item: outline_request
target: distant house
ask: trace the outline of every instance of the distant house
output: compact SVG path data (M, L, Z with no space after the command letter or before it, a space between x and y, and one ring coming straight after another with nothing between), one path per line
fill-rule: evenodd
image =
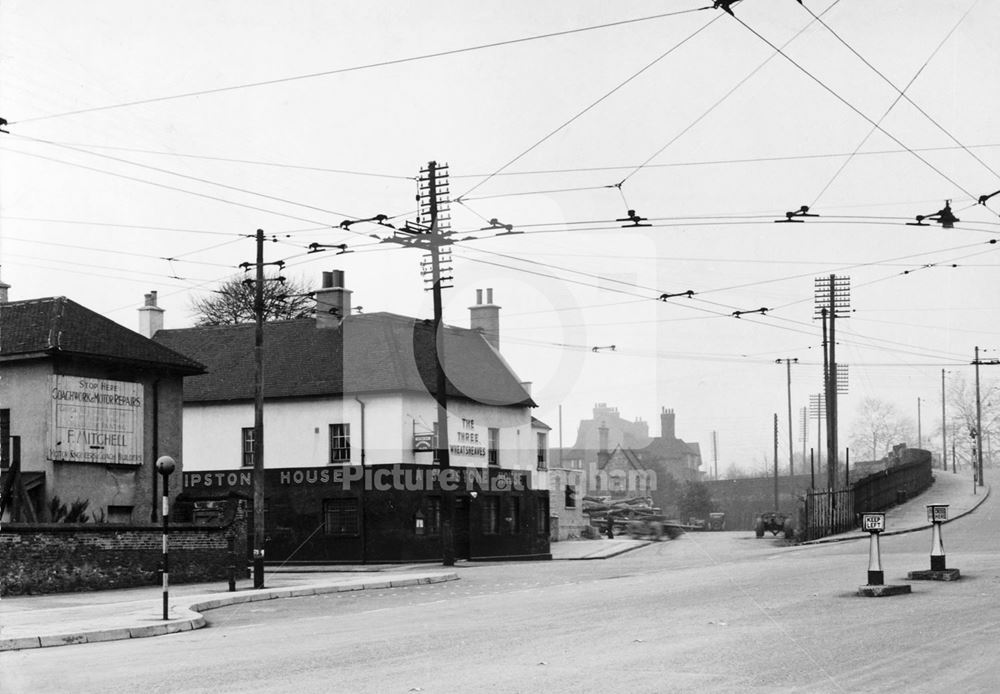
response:
M268 322L264 328L264 453L269 561L332 562L433 560L442 558L442 493L454 485L456 551L460 558L549 558L548 522L547 426L531 417L531 394L499 354L499 307L492 304L492 291L471 308L473 329L445 326L444 335L450 462L456 477L448 483L434 459L437 437L436 370L433 322L389 313L358 314L351 309L351 291L343 287L343 272L324 273L324 285L317 293L315 318ZM159 330L154 340L205 364L208 372L186 382L184 391L185 495L194 507L229 494L250 496L254 427L254 324Z
M0 282L0 490L5 520L51 521L50 504L56 497L69 508L75 502L86 502L87 518L127 524L154 521L162 493L153 465L160 455L172 455L183 472L181 417L183 378L203 373L203 365L118 324L63 296L7 302L7 285ZM181 473L170 477L171 497L180 492Z
M640 418L632 422L621 417L617 408L599 402L593 409L593 418L580 421L575 446L565 449L554 449L549 457L561 459L566 470L577 471L576 479L586 495L618 498L639 497L652 497L654 504L666 510L673 503L668 495L674 483L702 480L700 446L696 443L687 443L676 436L674 410L664 408L661 412L661 432L659 437L650 437L648 424Z

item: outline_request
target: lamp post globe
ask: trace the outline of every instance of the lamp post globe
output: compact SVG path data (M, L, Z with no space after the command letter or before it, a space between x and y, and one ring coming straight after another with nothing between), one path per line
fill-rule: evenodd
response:
M155 463L155 467L159 473L165 476L169 476L176 468L176 462L172 457L164 455L158 458Z

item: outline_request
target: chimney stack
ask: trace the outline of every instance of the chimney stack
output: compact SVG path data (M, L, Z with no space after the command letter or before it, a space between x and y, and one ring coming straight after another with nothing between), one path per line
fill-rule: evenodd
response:
M345 288L345 273L341 270L335 270L322 273L322 287L315 292L316 305L315 310L315 324L317 328L339 327L343 320L351 314L351 297L352 291Z
M661 439L676 439L675 426L675 415L673 409L662 408L661 413Z
M8 290L12 286L0 280L0 304L8 303Z
M499 316L500 306L493 304L493 288L486 288L486 302L483 302L483 289L476 289L476 305L469 307L470 313L470 325L473 330L480 330L489 344L499 352L500 341L499 336L500 325Z
M163 314L165 310L157 306L157 291L154 290L144 295L145 304L138 309L139 313L139 332L147 338L152 338L156 332L162 329L164 324Z

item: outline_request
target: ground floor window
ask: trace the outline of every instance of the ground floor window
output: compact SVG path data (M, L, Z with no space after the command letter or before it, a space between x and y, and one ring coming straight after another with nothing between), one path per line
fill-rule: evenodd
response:
M537 533L547 535L549 531L549 499L544 497L537 497L536 528Z
M513 496L506 497L504 520L505 531L509 534L517 534L520 524L520 498Z
M324 531L325 535L353 536L359 534L360 522L358 500L354 498L336 498L323 501L323 513Z
M494 496L483 496L481 500L482 530L483 534L497 534L499 531L499 499Z
M427 535L436 535L440 533L441 499L432 497L426 500L425 527Z

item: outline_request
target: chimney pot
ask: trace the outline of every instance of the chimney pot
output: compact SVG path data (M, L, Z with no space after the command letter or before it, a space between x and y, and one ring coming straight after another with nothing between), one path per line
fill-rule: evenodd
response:
M486 289L486 304L482 302L483 289L477 289L477 298L476 305L470 307L470 327L474 330L480 330L486 339L495 350L499 351L499 336L500 324L499 315L500 307L492 304L492 289Z
M165 311L157 305L157 291L153 290L144 295L144 305L138 309L139 313L139 333L148 338L152 338L156 332L162 329L164 325L164 319L163 315Z
M315 292L315 324L317 328L339 327L343 320L351 314L351 291L344 287L344 271L340 270L322 272L322 288Z

